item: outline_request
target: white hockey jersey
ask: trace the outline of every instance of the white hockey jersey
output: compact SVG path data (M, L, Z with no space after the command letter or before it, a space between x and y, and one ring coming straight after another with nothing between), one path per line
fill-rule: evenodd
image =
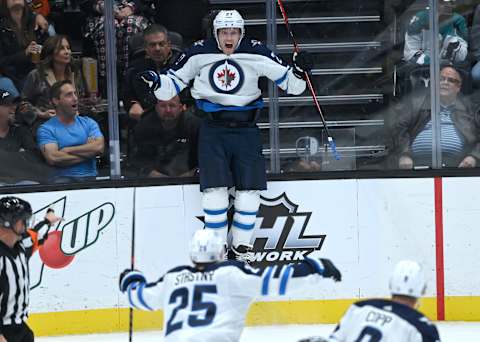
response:
M330 342L367 342L439 342L440 340L436 326L432 323L422 314L416 310L405 305L389 300L375 299L358 302L352 305L341 319L340 323L332 334L329 339Z
M163 331L166 342L180 341L191 342L229 342L238 341L244 326L246 314L250 304L255 297L266 295L272 296L301 291L307 287L318 286L316 281L322 277L323 266L315 259L308 258L300 263L277 267L273 266L260 270L238 261L228 261L209 265L202 271L190 266L182 266L172 269L156 282L147 284L143 283L137 287L129 286L127 293L130 305L136 308L146 310L164 309L164 318Z
M197 42L177 59L173 67L164 74L160 75L160 86L154 93L158 100L169 100L189 85L190 81L194 80L191 89L192 96L196 101L199 108L207 112L213 112L221 110L246 110L262 107L261 92L258 85L259 77L266 77L273 81L282 89L291 94L297 95L302 93L306 87L305 81L296 77L293 73L292 68L286 64L276 55L259 41L243 38L235 53L226 56L218 47L215 39L202 40Z

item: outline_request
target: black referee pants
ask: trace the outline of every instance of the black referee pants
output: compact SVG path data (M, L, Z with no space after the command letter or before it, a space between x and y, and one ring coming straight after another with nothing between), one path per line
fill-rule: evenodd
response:
M27 324L23 323L20 325L12 325L2 326L1 331L7 342L34 342L34 335L32 331Z

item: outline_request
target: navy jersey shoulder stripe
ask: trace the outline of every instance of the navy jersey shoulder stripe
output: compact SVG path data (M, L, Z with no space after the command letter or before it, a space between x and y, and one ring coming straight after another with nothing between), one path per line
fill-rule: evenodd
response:
M173 268L168 271L167 270L167 275L168 273L172 273L179 272L184 270L188 270L192 272L198 272L193 266L187 265L182 265Z
M406 305L386 299L371 299L357 302L353 305L360 307L367 306L372 306L382 310L389 311L405 320L415 327L422 335L424 342L435 342L440 340L436 327L420 312Z
M261 55L268 58L277 63L286 66L289 65L286 63L272 51L261 42L254 39L244 38L235 52L236 53L244 53Z
M194 267L187 265L183 265L172 268L168 271L160 278L157 281L150 283L147 284L147 287L151 287L155 286L160 283L163 282L164 278L169 274L172 273L180 272L184 270L187 270L193 273L194 272L198 272Z
M200 40L196 42L190 47L181 54L179 56L170 69L175 71L181 69L187 62L191 57L198 55L204 54L221 53L219 49L215 39L208 39L204 40Z
M204 271L214 271L221 268L228 267L234 267L242 271L246 274L251 275L255 275L259 276L262 274L262 270L255 268L252 267L245 263L239 261L233 260L227 260L229 261L224 261L217 263L212 264L206 267Z

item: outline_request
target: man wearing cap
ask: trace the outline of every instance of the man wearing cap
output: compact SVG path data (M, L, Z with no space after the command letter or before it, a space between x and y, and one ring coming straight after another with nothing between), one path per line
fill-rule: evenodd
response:
M165 27L154 23L143 32L143 47L145 51L145 57L133 61L127 72L123 98L124 106L131 118L138 121L142 116L146 112L153 109L157 101L154 95L146 91L144 83L137 79L137 75L143 71L151 69L160 72L165 69L170 67L180 54L182 42L181 36L173 35L179 42L171 41L170 35Z
M5 151L14 152L27 151L32 151L36 150L34 141L29 130L25 127L17 125L13 123L16 109L20 99L19 97L12 94L7 90L0 89L0 149Z
M39 159L34 141L30 131L25 127L14 123L14 115L19 101L19 97L14 95L5 89L0 89L0 160L3 165L9 165L0 169L0 184L18 184L21 180L23 185L28 179L30 184L34 180L39 180L43 173L48 173L47 169L43 168ZM39 172L32 172L32 169L33 169Z

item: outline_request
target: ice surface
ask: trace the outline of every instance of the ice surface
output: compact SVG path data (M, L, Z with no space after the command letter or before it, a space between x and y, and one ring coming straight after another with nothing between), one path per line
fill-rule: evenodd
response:
M255 342L276 341L294 342L301 338L317 335L327 336L333 329L335 325L283 325L281 326L253 327L249 327L244 330L240 342ZM439 329L442 342L476 342L480 341L480 323L460 322L450 322L446 323L436 323ZM39 337L35 339L38 342L114 342L128 341L128 333L116 333L114 334L99 334L70 336L48 337ZM149 332L134 332L132 342L163 342L162 331L151 331Z

